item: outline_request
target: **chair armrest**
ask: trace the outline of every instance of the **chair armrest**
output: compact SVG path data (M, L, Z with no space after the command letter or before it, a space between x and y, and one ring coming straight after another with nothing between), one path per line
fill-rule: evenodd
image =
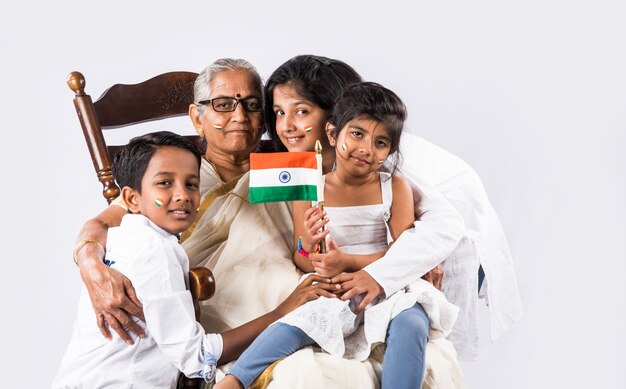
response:
M190 289L192 296L195 300L202 301L207 300L215 294L215 280L211 271L204 267L198 267L190 270L189 273Z
M200 315L200 306L198 302L206 300L213 296L215 292L215 281L212 273L209 269L202 267L190 269L189 276L190 291L193 299L194 308L196 319L199 322L201 318ZM188 378L183 375L185 374L180 373L178 382L176 387L179 389L200 389L202 386L203 380L198 378Z

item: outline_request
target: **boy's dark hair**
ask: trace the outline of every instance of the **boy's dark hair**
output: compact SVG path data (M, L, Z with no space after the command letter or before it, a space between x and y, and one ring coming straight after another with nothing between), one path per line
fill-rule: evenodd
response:
M279 151L288 151L277 136L276 127L276 119L273 106L274 106L273 93L276 86L288 84L294 87L301 96L312 102L324 110L329 112L333 107L337 98L346 86L363 81L361 77L352 67L342 61L314 55L300 55L290 59L277 68L268 79L264 88L266 129L272 141L274 148Z
M374 120L386 126L389 130L390 142L390 155L394 153L399 153L399 145L401 135L407 115L406 106L394 92L377 83L371 82L360 82L346 87L342 92L328 118L328 122L335 126L335 137L337 137L342 130L350 121L361 118ZM394 166L399 162L397 157ZM395 155L399 158L399 154Z
M167 146L180 148L191 152L195 157L198 163L198 167L200 166L201 156L197 146L193 142L182 136L168 131L159 131L132 138L129 143L116 154L113 160L112 167L112 172L120 188L127 186L141 192L141 182L151 159L157 149Z

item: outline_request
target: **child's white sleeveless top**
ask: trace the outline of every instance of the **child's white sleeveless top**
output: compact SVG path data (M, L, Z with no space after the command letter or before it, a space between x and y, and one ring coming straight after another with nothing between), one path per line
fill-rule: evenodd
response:
M361 295L346 302L336 298L320 297L301 306L278 321L300 328L328 353L350 359L363 360L367 359L373 346L379 343L384 343L389 322L399 313L411 307L417 302L427 301L419 296L424 294L411 292L411 285L406 288L385 299L377 299L367 307L366 311L357 316L353 312L361 300ZM329 220L327 227L330 231L330 236L343 251L354 254L369 254L386 251L390 237L387 222L391 215L390 211L392 202L392 180L389 173L380 172L382 203L373 205L342 207L325 207ZM430 284L422 279L415 281L430 294L444 295ZM422 304L425 310L430 314L426 304Z
M390 217L390 212L392 201L392 181L390 173L380 172L380 183L383 203L370 205L342 207L325 207L329 220L328 228L332 238L343 251L353 254L369 254L387 251L389 235L387 224Z

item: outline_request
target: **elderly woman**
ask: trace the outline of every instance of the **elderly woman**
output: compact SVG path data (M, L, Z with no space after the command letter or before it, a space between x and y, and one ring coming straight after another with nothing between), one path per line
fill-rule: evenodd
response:
M203 304L201 321L207 331L222 332L244 324L275 309L296 287L300 275L292 262L292 231L290 206L286 203L251 204L247 201L249 154L258 146L263 126L262 85L256 70L245 60L220 59L216 61L199 75L194 87L194 104L190 105L189 115L196 130L206 141L206 151L201 168L201 205L196 223L180 238L189 257L191 266L205 266L212 270L217 281L216 295ZM102 263L103 252L97 244L81 245L76 255L82 278L88 289L101 331L106 336L110 336L109 326L129 343L133 340L126 330L142 335L142 330L128 315L141 316L141 307L129 282ZM275 368L270 388L310 387L363 388L377 388L382 354L376 352L365 362L350 361L328 355L309 347L289 357ZM428 210L414 228L401 236L389 251L390 256L407 255L437 264L452 252L460 240L464 230L463 223L454 208L437 192L424 187L423 209ZM77 239L106 243L106 228L117 225L126 211L120 203L112 205L84 226ZM287 301L290 308L318 295L321 290L312 285L296 289ZM253 325L243 326L239 350L243 350L258 333L271 322L255 320ZM222 364L238 357L240 351L221 357Z

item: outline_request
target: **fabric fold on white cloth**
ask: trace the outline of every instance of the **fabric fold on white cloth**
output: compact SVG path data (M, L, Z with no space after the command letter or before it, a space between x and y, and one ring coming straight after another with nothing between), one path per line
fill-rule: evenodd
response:
M433 188L443 196L461 216L466 228L462 233L463 238L444 263L444 276L443 289L449 300L460 308L459 317L451 335L460 358L466 360L476 359L478 343L478 333L476 315L478 280L477 275L479 266L483 267L485 273L490 316L490 335L492 340L496 340L511 324L520 319L523 313L522 304L518 289L513 261L500 221L487 195L481 180L474 170L461 159L441 148L413 134L405 132L401 140L400 150L404 158L397 171L419 188Z

